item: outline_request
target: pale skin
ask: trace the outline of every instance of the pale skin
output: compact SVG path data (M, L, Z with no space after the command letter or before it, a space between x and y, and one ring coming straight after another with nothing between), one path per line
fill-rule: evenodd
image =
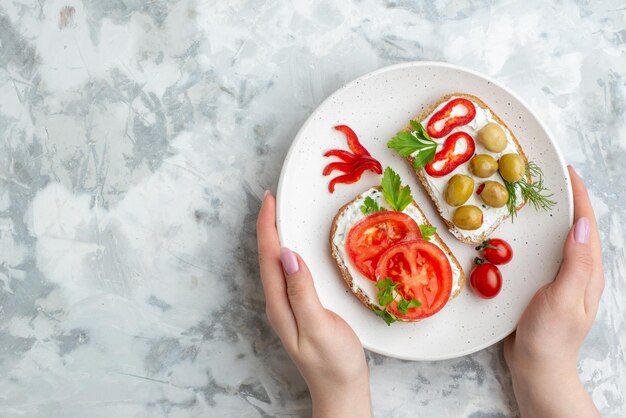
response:
M521 318L516 332L505 339L505 360L511 371L514 390L522 417L600 417L599 413L579 378L576 369L579 349L594 321L604 284L600 241L594 214L585 186L571 166L570 171L575 205L574 216L575 222L565 242L561 267L554 281L539 290L529 304ZM311 395L314 417L372 417L369 381L369 371L362 345L349 325L335 313L324 308L318 299L309 270L300 256L280 246L275 223L275 198L266 192L257 222L257 231L261 277L266 299L266 315L307 384Z

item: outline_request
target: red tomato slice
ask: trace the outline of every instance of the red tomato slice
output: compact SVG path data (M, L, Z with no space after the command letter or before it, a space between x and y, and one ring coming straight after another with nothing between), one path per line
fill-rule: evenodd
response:
M433 315L443 308L450 298L452 286L452 270L448 259L443 251L436 245L424 240L414 240L401 242L392 246L386 251L381 256L375 273L377 280L383 280L388 277L399 286L395 290L406 300L416 299L421 303L421 307L409 308L406 314L401 314L397 308L397 301L392 302L388 307L389 311L401 319L414 320L428 317Z
M427 125L427 133L433 138L444 138L453 128L465 125L474 119L476 112L476 110L472 102L464 98L457 98L450 101L440 110L431 117Z
M464 132L455 132L445 140L442 150L437 153L432 161L425 166L425 171L431 176L436 177L440 177L450 173L460 165L469 160L473 155L475 151L475 144L470 135Z
M400 241L420 239L422 236L418 225L412 218L402 212L388 211L372 214L359 221L350 229L346 241L347 253L356 269L370 280L375 281L375 270L381 255L386 249Z

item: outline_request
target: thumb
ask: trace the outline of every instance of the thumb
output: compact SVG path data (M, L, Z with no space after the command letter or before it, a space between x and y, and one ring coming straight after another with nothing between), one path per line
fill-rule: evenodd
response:
M585 217L581 217L576 222L572 228L564 246L563 259L560 269L555 279L554 285L554 289L557 293L570 300L577 300L584 299L586 289L592 276L595 262L591 251L589 247L589 236L590 226L589 219Z
M321 319L324 309L321 304L317 295L310 272L301 257L287 248L282 247L280 253L280 257L286 277L288 299L299 329L306 328L310 328Z

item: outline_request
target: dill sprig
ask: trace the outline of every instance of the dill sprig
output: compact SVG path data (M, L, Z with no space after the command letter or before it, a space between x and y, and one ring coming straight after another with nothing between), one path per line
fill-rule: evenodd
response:
M544 185L544 176L540 167L533 162L526 163L526 176L515 182L504 181L505 186L509 194L507 202L507 208L513 220L517 213L517 195L516 190L518 186L523 199L530 202L536 210L550 210L557 203L550 199L554 194L547 194L548 190ZM533 179L530 183L526 180L529 174Z

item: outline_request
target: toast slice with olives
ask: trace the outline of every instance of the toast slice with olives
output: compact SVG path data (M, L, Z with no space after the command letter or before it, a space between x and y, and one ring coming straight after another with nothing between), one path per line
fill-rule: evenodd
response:
M463 243L473 244L482 242L506 219L516 214L525 204L528 197L520 184L533 186L533 179L527 158L517 138L505 122L478 97L463 93L452 93L442 97L413 118L387 145L395 149L410 162L420 182L428 194L452 234ZM545 190L541 181L541 191Z

